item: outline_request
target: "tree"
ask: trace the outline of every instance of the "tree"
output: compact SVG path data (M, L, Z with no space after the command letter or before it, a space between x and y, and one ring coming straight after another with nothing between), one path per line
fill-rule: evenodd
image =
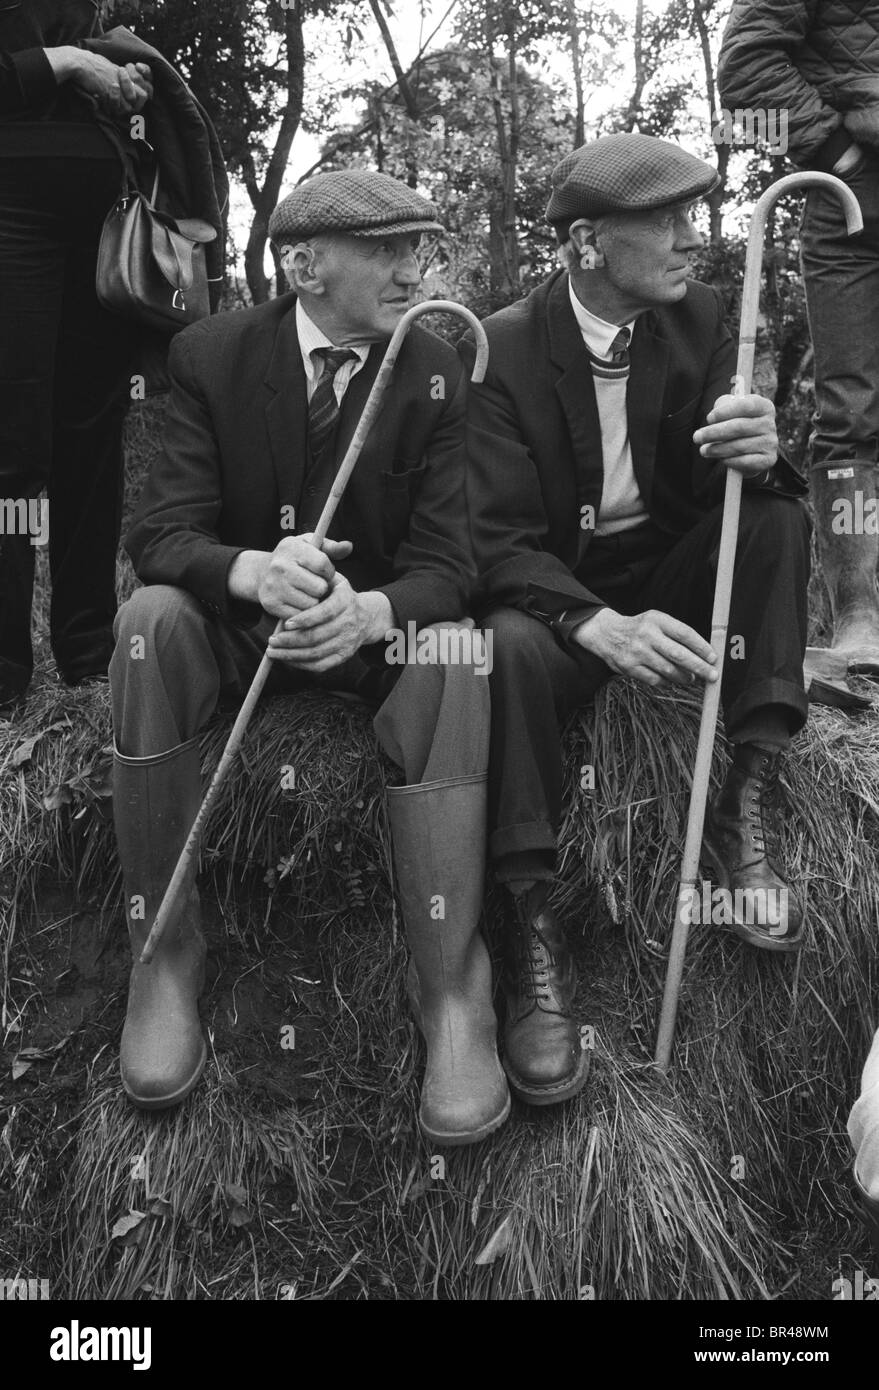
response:
M427 278L428 290L466 301L478 313L487 313L516 297L547 273L554 264L553 238L544 220L548 191L547 169L572 147L573 119L558 89L523 69L518 75L521 134L517 155L516 212L518 280L512 288L492 266L493 230L500 219L503 193L499 177L491 82L484 51L452 45L422 59L418 84L419 124L412 126L399 92L377 87L366 95L367 119L334 136L324 157L324 167L365 163L398 177L405 176L406 160L413 152L420 172L419 185L437 205L448 234L433 244ZM500 101L505 101L505 71L499 77Z
M240 177L254 210L245 253L245 274L254 303L267 299L270 287L264 268L268 218L282 186L294 138L302 122L305 92L306 56L303 29L306 13L344 23L362 7L331 0L231 0L116 0L112 20L128 24L163 54L182 74L215 122L230 174Z

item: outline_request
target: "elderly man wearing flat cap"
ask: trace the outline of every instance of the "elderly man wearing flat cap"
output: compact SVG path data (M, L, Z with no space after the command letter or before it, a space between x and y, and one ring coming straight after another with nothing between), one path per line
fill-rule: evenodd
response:
M302 185L277 206L268 225L292 291L266 304L199 323L176 337L170 355L172 386L162 450L147 479L126 544L143 585L119 613L111 679L115 740L114 813L134 957L121 1057L123 1087L135 1105L156 1109L178 1103L195 1085L206 1057L197 1008L205 950L194 882L179 926L168 931L151 966L136 960L200 801L198 734L224 696L241 699L268 644L273 663L270 689L284 692L315 686L359 694L376 706L375 729L383 747L401 769L401 785L388 790L394 854L411 958L408 987L429 1050L419 1121L435 1144L470 1144L500 1125L509 1111L509 1090L497 1056L489 957L478 930L483 884L489 696L485 670L471 664L388 664L385 634L460 625L474 575L468 544L464 494L465 373L455 350L418 325L405 338L378 420L370 433L322 550L311 543L314 528L395 329L421 281L415 252L421 233L440 230L432 205L392 177L358 170L325 174Z
M584 1084L586 1064L574 1011L575 968L550 902L563 791L559 730L568 714L614 673L659 689L716 680L709 631L726 468L745 475L722 702L733 760L708 817L704 848L716 882L730 890L764 889L765 923L738 912L730 928L755 947L794 952L802 941L802 908L780 861L771 797L783 751L807 715L802 679L810 540L802 479L777 452L773 405L757 395L730 395L736 355L714 290L688 280L690 255L702 245L690 210L717 182L713 168L670 143L637 133L606 136L569 154L554 170L548 212L565 266L521 302L486 320L491 357L485 383L471 388L468 407L468 492L479 577L478 610L494 633L488 839L495 875L507 890L504 1066L515 1094L537 1106L564 1100Z

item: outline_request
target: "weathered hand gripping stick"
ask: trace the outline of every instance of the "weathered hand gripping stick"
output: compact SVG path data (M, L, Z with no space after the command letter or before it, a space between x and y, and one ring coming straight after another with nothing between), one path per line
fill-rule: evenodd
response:
M340 466L314 532L314 545L321 547L352 472L371 428L379 412L383 396L392 375L401 346L414 320L425 313L447 313L463 317L473 330L476 340L476 356L471 378L475 382L483 381L488 359L488 342L484 329L471 311L453 301L429 300L415 305L404 314L394 332L350 445ZM272 662L266 652L262 659L234 723L220 760L179 857L140 957L141 963L149 964L168 923L172 920L209 816L222 786L236 757L252 714L271 670ZM275 632L281 631L284 619L279 619Z
M720 697L739 520L742 474L732 469L727 469L722 526L712 621L711 644L715 653L718 679L705 685L680 882L654 1062L664 1073L669 1067L688 936L690 909L695 892ZM864 228L859 204L852 190L836 176L817 172L791 174L774 182L757 200L751 223L746 258L734 395L747 395L751 390L765 227L768 211L780 197L798 188L821 187L836 194L843 206L848 236Z

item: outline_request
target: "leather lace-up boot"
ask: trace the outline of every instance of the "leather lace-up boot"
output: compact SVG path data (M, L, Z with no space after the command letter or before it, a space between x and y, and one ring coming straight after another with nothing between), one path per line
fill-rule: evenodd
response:
M504 1033L504 1065L513 1093L524 1102L538 1106L556 1104L576 1094L586 1081L589 1059L581 1044L580 1031L572 1010L577 980L575 964L559 925L547 901L547 883L538 881L527 892L517 895L508 892L508 917L506 929L504 984L506 999L506 1021Z
M484 774L388 789L388 801L398 893L411 957L408 976L410 1004L428 1049L418 1122L426 1138L439 1145L458 1146L479 1142L505 1122L510 1110L509 1090L497 1053L497 1021L492 1002L492 970L487 948L479 930L485 875L486 778Z
M144 1109L162 1109L178 1104L193 1089L205 1064L206 1050L197 1008L204 977L205 944L201 931L198 893L193 876L182 906L168 926L149 965L140 964L139 956L200 803L201 789L199 752L196 739L160 755L141 759L114 754L113 805L119 857L123 872L126 911L134 961L131 973L126 1017L122 1035L120 1063L123 1088L134 1104Z
M703 840L703 856L712 869L715 885L728 891L725 926L741 939L762 949L779 952L799 950L803 940L803 906L797 894L786 882L780 852L776 805L778 780L783 755L751 744L739 744L734 747L733 760L722 788L708 812Z

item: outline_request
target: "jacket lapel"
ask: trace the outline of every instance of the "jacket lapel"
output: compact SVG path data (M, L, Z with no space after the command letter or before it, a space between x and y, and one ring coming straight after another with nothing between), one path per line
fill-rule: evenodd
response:
M656 333L656 317L648 311L635 326L630 351L630 373L626 398L629 437L635 474L642 497L649 509L653 488L657 437L662 411L669 357L668 342Z
M597 518L603 486L603 461L600 425L593 378L585 345L570 302L568 275L561 275L551 290L547 304L547 320L551 360L562 371L556 383L556 391L566 418L575 466L578 507L582 513L583 505L592 505ZM593 532L579 529L579 553L580 557Z
M281 504L296 505L300 497L306 466L308 408L305 372L303 367L296 325L294 296L288 311L280 321L264 382L269 396L265 409L266 424L273 465Z
M342 400L338 431L335 443L335 472L341 464L363 412L368 397L374 383L387 349L388 343L384 342L372 346L364 364L349 383ZM374 428L378 426L378 419Z

